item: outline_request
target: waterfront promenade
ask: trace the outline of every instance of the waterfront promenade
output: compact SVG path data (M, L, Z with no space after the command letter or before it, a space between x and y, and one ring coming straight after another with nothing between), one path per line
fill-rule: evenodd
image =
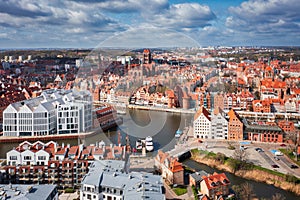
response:
M194 114L196 113L196 111L191 109L174 108L167 108L161 107L149 106L135 105L129 104L127 107L130 109L148 110L155 111L170 112L177 113Z

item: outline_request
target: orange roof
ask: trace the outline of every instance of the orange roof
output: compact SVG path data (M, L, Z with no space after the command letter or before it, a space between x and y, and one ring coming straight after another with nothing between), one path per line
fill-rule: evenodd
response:
M183 171L184 170L182 164L180 163L175 159L171 162L170 167L170 168L173 173L176 172Z
M214 174L206 177L207 176L204 176L202 177L204 182L205 182L206 185L209 190L215 188L221 187L225 185L229 185L230 183L229 179L226 177L225 173L223 173L219 174L215 172Z
M268 66L264 69L267 71L272 71L272 68L269 66Z

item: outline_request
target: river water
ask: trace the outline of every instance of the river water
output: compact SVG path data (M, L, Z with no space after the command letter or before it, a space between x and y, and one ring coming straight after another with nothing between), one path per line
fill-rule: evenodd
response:
M106 133L101 132L92 136L87 137L81 141L75 139L63 140L58 141L59 144L67 144L76 145L80 142L84 142L85 145L94 144L102 140L107 143L111 143L118 144L118 132L120 132L122 145L126 144L126 135L128 135L132 146L134 147L137 138L144 138L148 136L153 136L155 151L151 153L147 153L147 156L153 156L158 149L162 149L165 151L172 149L176 143L175 134L178 129L183 130L187 126L191 124L194 115L175 113L140 110L133 110L127 110L126 115L123 115L123 124L118 127L105 132ZM247 181L253 185L254 192L260 197L270 198L274 193L282 193L286 198L286 200L295 200L300 198L293 193L282 190L270 185L253 181L251 181L241 178L229 173L225 172L227 176L230 180L232 185L237 185ZM197 163L191 160L187 160L183 163L199 171L201 169L211 173L215 171L220 172L205 165ZM8 144L0 144L0 158L6 158L6 152L19 145L15 143L10 143Z

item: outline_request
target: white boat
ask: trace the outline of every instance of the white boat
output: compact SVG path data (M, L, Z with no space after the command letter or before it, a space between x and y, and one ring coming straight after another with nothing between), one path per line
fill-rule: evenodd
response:
M143 144L141 140L139 138L136 142L136 150L141 151L143 146Z
M175 134L175 137L178 138L181 136L182 133L183 132L178 129Z
M148 151L153 151L154 150L153 141L151 136L147 136L145 140L145 146L147 151L150 152Z

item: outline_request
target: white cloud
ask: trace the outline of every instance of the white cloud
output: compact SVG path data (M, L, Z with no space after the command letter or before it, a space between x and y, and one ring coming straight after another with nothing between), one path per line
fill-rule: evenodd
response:
M161 27L165 27L174 28L178 30L188 28L197 28L206 26L210 25L210 21L215 19L215 15L208 6L203 5L196 3L185 3L181 4L176 4L170 5L170 7L159 14L154 14L154 16L151 12L141 13L145 20L157 26Z

